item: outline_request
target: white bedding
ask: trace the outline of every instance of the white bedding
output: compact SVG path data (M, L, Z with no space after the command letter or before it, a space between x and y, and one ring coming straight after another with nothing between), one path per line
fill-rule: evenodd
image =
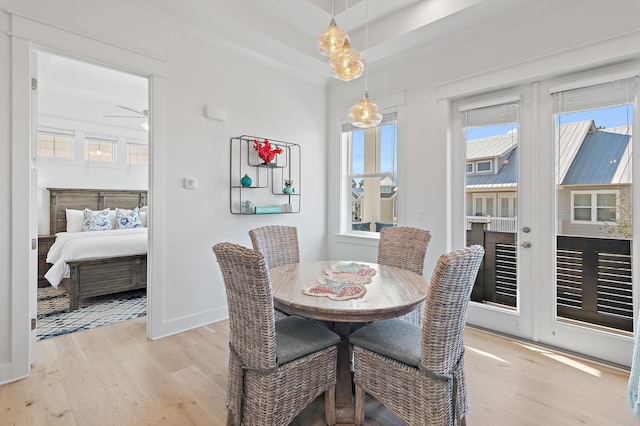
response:
M46 262L53 264L44 277L56 288L63 279L70 277L70 271L66 261L98 257L107 257L143 254L147 253L147 228L135 228L131 229L122 229L106 231L82 232L62 232L56 234L56 238L47 255Z

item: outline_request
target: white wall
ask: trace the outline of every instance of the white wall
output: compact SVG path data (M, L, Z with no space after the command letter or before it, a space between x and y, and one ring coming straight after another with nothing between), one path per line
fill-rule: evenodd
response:
M11 177L12 173L11 162L11 117L9 113L11 105L11 40L4 32L9 30L9 17L5 14L0 14L0 50L2 54L0 64L0 137L0 184L0 365L11 365L11 355L12 351L11 342L12 317L11 294L12 259L11 252L11 210L12 186Z
M162 223L153 221L152 237L162 249L154 261L161 262L164 304L152 308L161 313L163 327L160 334L169 334L226 317L226 299L220 273L211 248L218 241L231 241L249 246L248 229L269 224L290 224L298 227L302 260L326 258L325 234L326 178L326 93L324 88L295 78L261 64L232 54L208 43L199 41L98 1L62 0L54 4L44 0L4 0L0 5L12 11L142 52L146 52L167 62L163 93L166 115L154 118L162 121L162 143L151 146L155 158L165 159L156 167L164 172L156 182L150 182L150 188L163 188L161 199ZM300 214L252 216L230 215L229 210L229 138L243 134L253 135L298 143L301 147L304 194ZM10 17L4 10L0 15L0 133L3 142L0 146L0 257L0 383L11 377L12 358L11 249L10 228L12 222L11 167L28 168L29 164L11 164L11 54ZM202 111L204 104L226 109L227 119L223 122L206 119ZM197 178L197 190L182 189L183 177Z

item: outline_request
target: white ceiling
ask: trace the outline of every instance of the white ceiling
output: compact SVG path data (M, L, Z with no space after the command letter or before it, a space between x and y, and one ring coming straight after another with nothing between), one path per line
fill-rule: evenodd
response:
M106 0L126 12L164 26L174 28L222 47L232 49L240 55L253 57L318 84L332 84L338 80L331 79L327 66L327 59L315 49L316 36L327 27L331 18L332 0ZM353 47L363 52L369 66L386 63L432 43L455 38L462 31L514 12L527 13L527 6L543 3L549 5L551 0L367 0L350 0L345 12L345 0L336 0L335 5L335 18L338 26L347 30ZM83 120L102 123L105 115L128 115L127 111L116 106L120 105L140 111L148 108L147 81L141 78L91 65L43 54L39 61L39 105L41 113L54 116L74 115ZM141 120L111 118L106 121L113 125L136 128ZM368 48L365 50L365 24L368 8Z

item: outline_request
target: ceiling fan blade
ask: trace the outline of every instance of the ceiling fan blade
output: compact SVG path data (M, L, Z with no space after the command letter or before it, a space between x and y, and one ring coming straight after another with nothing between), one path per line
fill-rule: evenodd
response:
M117 107L121 108L134 112L143 116L145 116L148 114L147 110L139 111L125 106L117 105Z

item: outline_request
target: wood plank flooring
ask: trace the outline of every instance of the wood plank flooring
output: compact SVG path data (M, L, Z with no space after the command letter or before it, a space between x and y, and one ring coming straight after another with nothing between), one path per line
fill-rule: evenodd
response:
M0 386L0 425L226 425L225 401L228 347L228 322L224 321L156 341L146 340L145 317L134 320L38 342L36 346L37 360L28 379ZM467 418L468 426L524 425L596 425L601 426L638 425L639 421L633 418L627 399L628 371L602 365L565 354L467 327L465 334L468 389L471 411ZM372 399L368 399L366 411L367 425L403 425L391 412ZM302 426L323 425L323 404L320 398L295 419L291 425Z

